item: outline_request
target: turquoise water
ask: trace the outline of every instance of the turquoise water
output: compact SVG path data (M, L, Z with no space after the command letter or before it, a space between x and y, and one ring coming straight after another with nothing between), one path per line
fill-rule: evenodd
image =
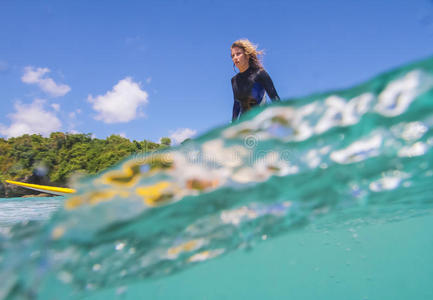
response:
M432 283L433 279L433 235L428 231L433 225L433 217L427 216L403 221L335 229L318 233L308 229L294 232L260 244L251 251L240 251L176 275L134 285L105 290L97 296L85 298L86 300L114 298L127 299L297 299L433 299Z
M48 219L51 215L53 213L63 206L64 197L30 197L28 198L0 198L0 228L4 228L9 227L16 223L28 221L39 221Z
M433 119L433 59L428 59L378 76L364 84L345 90L313 95L254 110L240 122L216 129L184 145L151 155L138 154L97 176L75 179L71 183L78 193L66 199L39 198L40 204L24 212L31 200L1 200L12 214L0 214L0 266L0 299L284 299L290 297L296 299L431 299L433 278L433 235L429 232L433 222L432 171Z

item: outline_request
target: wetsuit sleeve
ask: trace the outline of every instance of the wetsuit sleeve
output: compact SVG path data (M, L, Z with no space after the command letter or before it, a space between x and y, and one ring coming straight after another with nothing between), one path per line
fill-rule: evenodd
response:
M240 109L240 103L238 101L234 100L233 110L232 117L232 121L238 120L237 119L239 115Z
M264 88L269 97L272 101L280 101L280 98L275 88L272 80L268 73L264 70L261 70L259 77L262 85Z
M231 81L233 92L233 96L234 100L232 116L232 121L238 120L237 119L240 113L240 105L239 101L236 100L234 86L234 79L233 77Z

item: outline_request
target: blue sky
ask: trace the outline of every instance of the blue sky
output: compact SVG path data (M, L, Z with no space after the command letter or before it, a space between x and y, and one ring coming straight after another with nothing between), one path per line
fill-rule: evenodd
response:
M248 38L265 50L264 65L271 76L281 98L293 98L331 89L347 88L391 68L433 55L433 0L391 0L279 1L275 0L249 1L202 0L100 1L23 1L0 0L0 136L5 138L26 133L40 133L46 136L52 131L91 133L98 138L104 138L112 134L120 134L130 139L159 141L161 137L167 136L179 141L194 134L198 135L216 126L230 122L233 100L230 79L234 74L229 49L232 42L240 38Z

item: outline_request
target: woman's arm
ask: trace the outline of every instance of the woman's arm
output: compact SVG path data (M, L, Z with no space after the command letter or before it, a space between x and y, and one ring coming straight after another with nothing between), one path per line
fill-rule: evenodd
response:
M237 120L238 117L240 113L240 105L239 101L236 100L235 93L235 80L234 76L231 80L234 101L232 115L232 122L236 120Z
M280 98L275 88L272 80L268 73L263 69L262 71L261 69L259 76L261 83L269 97L272 101L280 101Z
M240 104L235 98L234 100L233 109L232 118L232 122L236 120L237 120L238 117L240 112Z

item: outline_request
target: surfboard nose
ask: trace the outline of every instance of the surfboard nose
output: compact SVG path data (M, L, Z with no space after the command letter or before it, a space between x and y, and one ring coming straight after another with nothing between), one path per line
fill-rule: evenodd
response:
M30 189L42 192L49 193L56 195L61 195L72 194L76 192L76 190L68 188L61 187L47 186L42 185L25 183L16 181L9 180L5 180L5 182L14 185L29 189Z

